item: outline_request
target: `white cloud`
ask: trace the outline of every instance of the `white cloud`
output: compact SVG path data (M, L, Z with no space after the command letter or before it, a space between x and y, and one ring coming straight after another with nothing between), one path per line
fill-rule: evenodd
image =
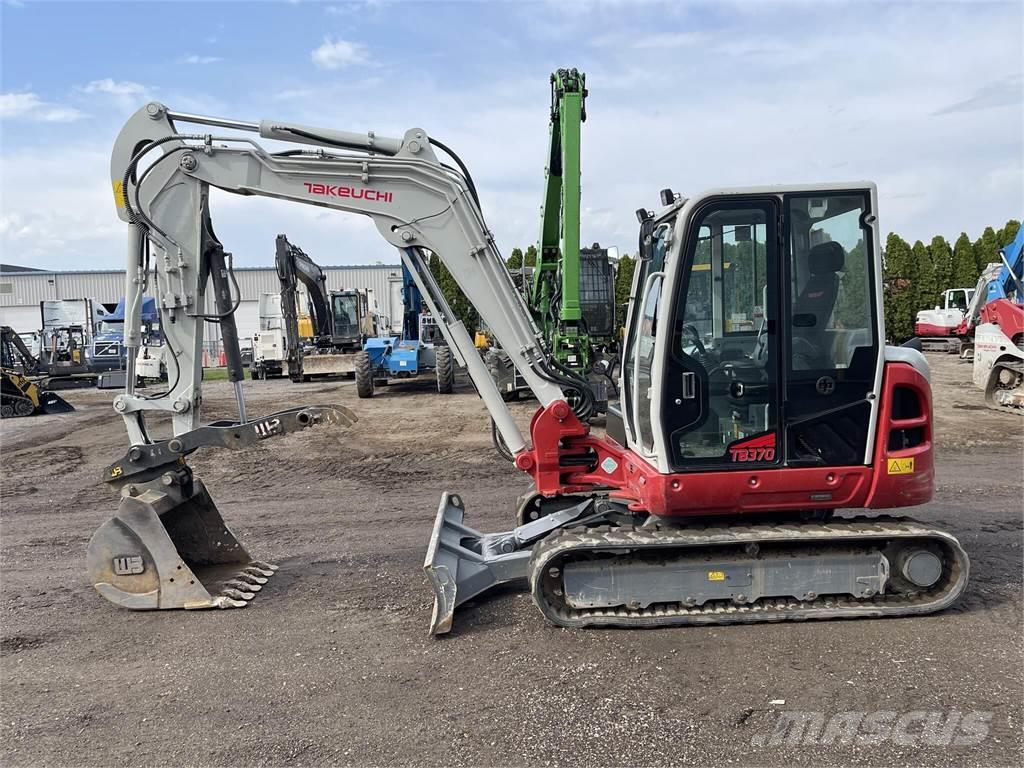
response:
M307 99L315 93L316 89L305 87L297 88L286 88L274 94L272 99L286 101Z
M222 57L214 56L206 56L195 54L191 54L182 58L183 63L195 65L204 65L219 62L223 60Z
M934 115L943 115L958 112L968 112L1021 104L1024 99L1024 81L1019 73L985 85L977 89L971 97L936 111Z
M75 121L86 117L85 113L73 107L45 102L36 93L26 91L4 93L0 94L0 119L58 123Z
M118 245L123 244L124 226L117 217L109 181L109 146L65 146L58 154L44 148L5 152L0 161L0 188L4 202L4 211L0 226L0 247L7 260L29 266L63 268L95 268L120 266Z
M670 49L688 47L706 41L707 37L704 33L690 32L680 32L678 33L662 33L647 35L636 39L632 44L632 48L643 49Z
M139 83L131 81L116 81L111 78L104 78L106 79L94 80L79 88L82 93L93 94L100 93L118 97L139 95L147 92L147 87Z
M326 37L321 45L310 53L312 62L319 68L330 70L335 70L354 65L360 65L369 63L368 52L366 46L360 43L339 39L333 39Z
M37 95L33 93L24 92L22 93L10 93L0 94L0 117L5 118L20 117L26 115L41 106L42 102Z
M336 16L347 16L364 13L382 8L388 4L387 0L350 0L342 3L326 5L324 9L326 14Z

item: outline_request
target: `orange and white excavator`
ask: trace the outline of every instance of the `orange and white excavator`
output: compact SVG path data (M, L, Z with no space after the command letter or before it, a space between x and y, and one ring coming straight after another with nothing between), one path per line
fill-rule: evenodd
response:
M624 345L620 404L609 409L605 434L595 434L588 423L594 404L587 382L556 360L517 291L485 221L471 175L457 154L421 128L396 138L270 121L252 122L185 114L151 102L129 119L114 144L111 171L118 216L127 224L129 296L141 296L152 267L170 358L170 389L160 397L140 397L129 387L113 403L128 429L130 448L105 474L122 492L121 507L90 541L87 564L94 587L117 605L139 609L243 606L275 569L253 559L230 532L186 458L204 446L236 449L315 424L352 422L352 413L338 406L308 406L254 418L245 409L232 315L237 298L224 248L213 233L210 188L369 216L382 237L397 248L459 363L468 370L490 414L495 444L536 486L519 504L510 530L486 535L466 525L463 497L447 491L440 500L424 566L436 596L430 632L449 632L456 607L501 582L524 581L543 615L555 625L635 627L925 614L953 604L968 582L968 556L951 534L900 516L836 516L838 509L898 509L928 502L934 487L932 406L927 363L918 351L884 346L877 192L870 182L712 190L689 198L662 189L659 210L638 209L640 262L635 275ZM540 403L526 436L515 423L464 325L455 318L426 266L430 254L438 254ZM199 356L205 318L219 320L238 401L238 419L203 424ZM171 413L173 435L155 436L144 418L152 410ZM269 151L255 137L291 143L289 149ZM127 345L138 344L138 328L127 321Z

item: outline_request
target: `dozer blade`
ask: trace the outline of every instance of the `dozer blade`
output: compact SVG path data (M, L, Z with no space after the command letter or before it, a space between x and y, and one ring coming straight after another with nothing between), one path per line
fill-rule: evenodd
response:
M39 392L39 411L44 414L58 414L74 412L76 409L62 397L54 392L47 390Z
M225 524L213 500L201 482L193 479L191 483L193 493L182 498L174 493L150 489L136 496L124 495L116 514L96 531L87 548L87 567L90 580L99 593L117 605L134 610L219 608L244 607L277 568L253 559Z
M483 534L463 524L465 512L462 500L458 495L445 492L442 496L424 564L424 570L436 595L429 630L430 635L446 634L451 630L454 612L457 607L494 586L526 578L532 543L552 530L580 518L591 508L592 500L587 499L575 505L503 533Z

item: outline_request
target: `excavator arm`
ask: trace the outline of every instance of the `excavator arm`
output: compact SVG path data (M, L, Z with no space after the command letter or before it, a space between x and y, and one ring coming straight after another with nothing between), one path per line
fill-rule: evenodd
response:
M541 403L577 425L563 392L574 391L579 416L589 408L586 383L546 354L538 330L511 279L482 216L474 185L460 160L446 149L461 171L440 162L425 131L411 128L401 139L270 122L250 123L173 112L160 103L150 103L130 118L116 140L111 161L111 178L119 217L129 225L124 340L129 351L126 390L112 404L125 421L131 449L105 470L104 479L122 490L119 511L95 533L88 548L87 565L93 586L112 602L132 609L242 607L275 568L252 558L224 523L212 498L184 459L200 448L242 449L266 439L321 424L351 425L356 416L342 406L309 406L248 418L241 383L243 376L234 313L241 299L229 255L214 233L210 204L210 187L241 195L257 195L369 216L386 241L394 245L459 364L467 368L493 420L496 448L525 471L535 471L540 464L505 405L465 326L452 312L427 266L431 254L437 254L503 345ZM238 407L238 420L201 423L204 323L218 322ZM144 293L156 296L165 340L170 385L164 393L136 393L134 363L142 339L141 308ZM171 413L173 437L157 438L149 433L144 415L154 411ZM246 134L316 147L269 152ZM185 123L235 131L228 134L182 133L177 126ZM319 279L293 258L296 279L308 280L315 298ZM318 312L318 324L331 313ZM550 450L544 461L558 461Z
M989 304L1015 296L1014 303L1021 304L1024 300L1024 226L1018 232L1014 240L999 250L1000 261L989 264L983 269L971 300L964 314L964 318L956 332L961 336L972 336L976 328L982 321L982 312Z
M296 300L296 292L300 281L306 289L315 315L317 337L330 336L332 332L331 321L330 297L326 285L326 277L322 269L306 254L299 248L288 241L286 235L278 235L276 241L275 266L281 286L282 309L286 317L294 318L297 325L298 311ZM298 333L296 324L295 339L289 338L287 343L298 345Z
M545 198L542 216L540 251L535 271L532 298L534 310L542 316L544 324L579 321L581 316L579 292L580 210L581 191L580 144L581 123L586 120L585 99L587 94L584 75L576 70L561 69L551 75L551 101L548 162L545 177ZM557 317L548 316L557 309Z
M450 346L456 363L466 366L493 418L501 449L517 455L526 453L526 442L497 391L466 330L447 305L427 266L430 253L438 254L516 360L542 403L565 406L562 385L574 386L570 375L547 366L536 329L504 266L485 223L469 175L439 163L426 132L414 128L399 139L268 122L248 123L172 112L159 103L150 103L130 118L116 140L111 161L111 179L119 217L129 225L125 303L126 389L112 403L125 422L131 448L104 471L104 480L119 488L123 497L116 514L96 531L86 552L89 576L97 591L116 604L133 609L239 607L249 600L276 568L251 556L225 524L212 498L185 459L199 448L243 449L267 439L322 424L350 425L356 416L342 406L305 406L249 419L241 385L243 376L234 313L241 299L229 256L214 233L209 196L211 186L239 195L258 195L370 216L384 238L399 249L402 260ZM219 323L239 418L205 424L201 420L204 323ZM144 293L156 296L165 340L169 379L166 392L138 394L133 363L142 340L141 306ZM144 416L153 411L171 414L172 437L151 436ZM270 153L245 133L315 147ZM186 123L236 131L225 135L180 132L178 126Z
M300 282L305 286L313 309L315 324L315 336L319 339L331 336L333 323L330 301L326 286L326 278L321 268L298 247L290 243L285 235L281 234L276 237L275 265L281 288L281 309L285 324L288 372L293 381L302 381L303 350L299 332L298 286Z
M39 365L39 361L32 353L18 334L10 326L0 326L0 342L6 348L9 344L17 352L21 359L24 373L29 374L35 373L38 369ZM4 365L7 365L6 360Z
M131 117L117 138L110 170L120 217L130 225L126 343L130 348L140 344L140 293L148 278L147 261L151 263L164 326L180 374L164 397L143 399L129 388L114 404L125 417L133 445L146 441L139 415L148 410L171 410L176 434L199 426L201 370L198 364L204 308L199 305L205 251L211 237L209 198L210 186L241 195L259 195L369 216L384 239L396 247L460 363L466 366L506 445L513 454L525 449L527 443L510 415L462 323L455 318L427 267L430 252L439 256L514 362L543 406L565 398L564 391L575 385L571 375L545 358L539 332L509 276L481 212L469 174L440 163L427 133L413 128L399 139L272 122L248 123L177 113L153 102ZM181 134L176 127L184 122L257 134L265 138L318 146L312 150L293 149L272 153L244 135Z

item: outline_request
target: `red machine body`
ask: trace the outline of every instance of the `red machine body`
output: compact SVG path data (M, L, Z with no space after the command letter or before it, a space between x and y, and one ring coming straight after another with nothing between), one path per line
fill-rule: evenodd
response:
M1007 299L998 299L987 304L982 308L980 316L980 323L993 323L999 326L1003 334L1010 339L1016 339L1019 335L1024 334L1024 306L1015 303Z
M516 455L516 466L533 477L539 494L550 496L608 490L612 498L627 500L631 509L669 518L842 508L893 508L924 504L932 498L934 483L931 397L929 383L921 372L906 363L890 362L885 365L872 465L797 468L766 464L726 470L662 474L632 451L608 437L592 437L589 427L581 423L563 401L538 410L530 424L533 447Z
M957 336L959 325L946 326L929 323L917 322L914 327L914 334L918 337L932 337Z

